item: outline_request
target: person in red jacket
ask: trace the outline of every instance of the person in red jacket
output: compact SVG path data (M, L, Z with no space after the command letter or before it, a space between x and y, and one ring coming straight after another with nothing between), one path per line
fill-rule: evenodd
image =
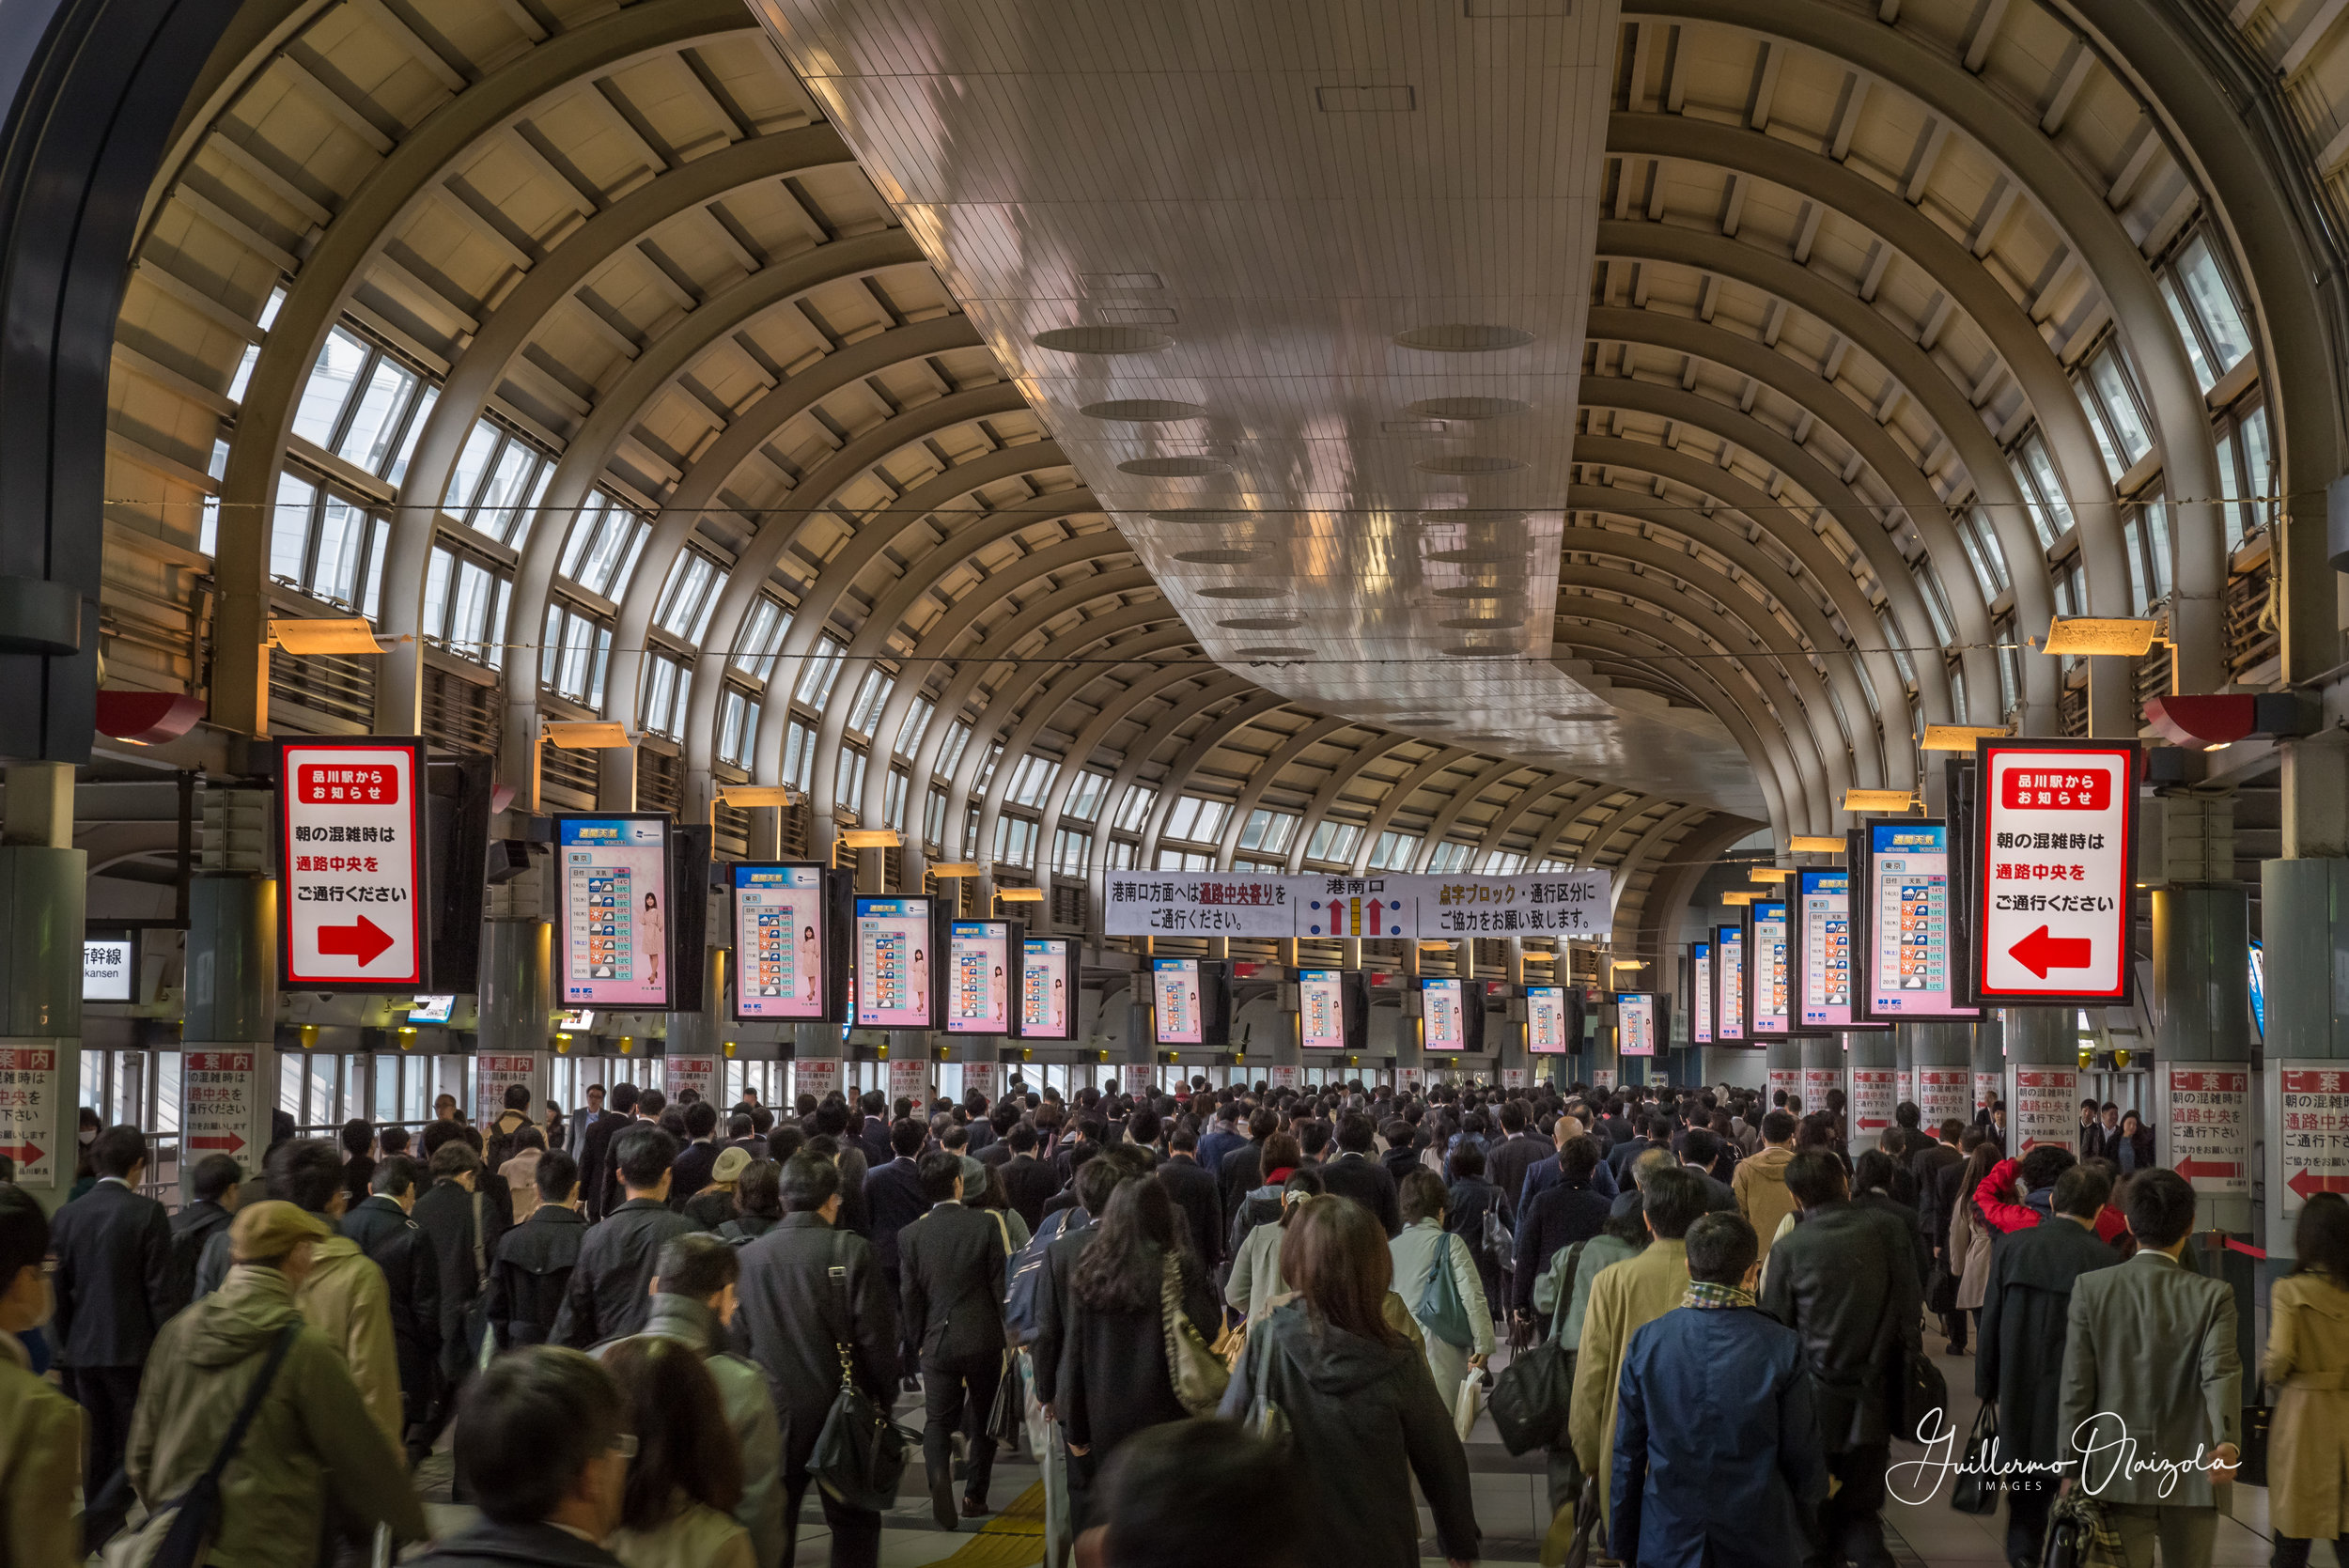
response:
M2003 1234L2034 1227L2046 1217L2057 1180L2078 1162L2070 1150L2059 1145L2036 1145L2019 1160L2008 1158L1995 1164L1975 1191L1976 1202L1989 1223ZM2108 1203L2099 1213L2095 1227L2099 1238L2108 1244L2126 1230L2125 1219ZM2020 1202L2015 1201L2011 1194L2018 1177L2024 1191Z

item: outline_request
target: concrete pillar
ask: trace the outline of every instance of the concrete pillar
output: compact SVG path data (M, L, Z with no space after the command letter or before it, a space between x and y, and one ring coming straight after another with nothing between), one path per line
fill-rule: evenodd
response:
M1798 1042L1802 1080L1799 1093L1804 1115L1817 1114L1828 1110L1828 1095L1830 1091L1844 1088L1845 1053L1840 1037L1804 1039Z
M2039 1143L2059 1143L2078 1153L2078 1040L2077 1009L2061 1007L2015 1007L2006 1009L2007 1090L2008 1153L2016 1157Z
M1125 1066L1149 1065L1154 1070L1158 1053L1155 1039L1153 1008L1140 986L1149 984L1150 976L1145 971L1138 974L1139 986L1130 993L1123 1061ZM1121 1081L1131 1077L1130 1073L1120 1072Z
M0 1085L25 1097L0 1141L17 1168L17 1181L48 1210L55 1210L74 1180L82 1017L82 943L86 929L86 851L72 848L73 768L63 763L29 763L7 768L5 822L0 827Z
M1425 1054L1420 1043L1420 1024L1416 1014L1408 1014L1398 1020L1395 1055L1396 1080L1399 1087L1407 1083L1406 1073L1417 1075L1416 1081L1423 1088L1425 1084ZM1408 982L1417 980L1420 973L1420 955L1415 942L1408 941L1404 944L1401 966ZM1418 999L1407 990L1410 1007L1418 1006Z
M1936 1136L1943 1120L1970 1123L1974 1105L1971 1081L1973 1026L1962 1023L1901 1024L1899 1031L1911 1059L1916 1098L1924 1130Z
M1988 1017L1972 1027L1970 1041L1970 1056L1973 1084L1970 1103L1975 1110L1983 1109L1991 1099L2004 1100L2006 1095L2005 1074L2006 1027L2003 1014L1994 1010Z
M2349 859L2290 858L2264 862L2262 866L2262 914L2266 1019L2257 1130L2263 1130L2266 1152L2264 1248L2272 1262L2289 1256L2302 1197L2291 1189L2280 1158L2282 1079L2299 1063L2330 1069L2349 1060L2349 996L2333 977L2349 972ZM2285 846L2290 855L2292 840L2288 827ZM2286 801L2293 797L2287 775Z
M1586 1038L1584 1077L1595 1087L1599 1086L1605 1074L1605 1081L1617 1088L1625 1087L1626 1068L1619 1051L1619 1030L1611 1004L1603 1002L1589 1009L1588 1016L1595 1019L1595 1026Z
M217 827L221 796L267 798L263 792L210 790L206 795L204 868L192 878L187 952L182 1086L182 1203L192 1200L188 1186L194 1163L210 1154L226 1153L239 1160L248 1180L257 1176L271 1134L271 1111L276 1104L279 1068L274 1043L279 883L257 871L230 869L220 863L257 858L259 851L223 851L217 841L233 835Z
M1505 1086L1513 1082L1509 1075L1514 1072L1523 1075L1519 1081L1530 1085L1532 1063L1521 995L1525 978L1523 938L1508 938L1502 976L1510 989L1512 999L1501 1018L1487 1018L1487 1039L1492 1043L1500 1082Z
M1908 1029L1896 1026L1890 1035L1884 1037L1891 1044L1894 1055L1895 1087L1895 1106L1916 1104L1915 1063L1913 1041ZM1919 1114L1921 1126L1921 1106Z
M2252 1048L2246 994L2248 968L2248 897L2240 886L2167 888L2153 893L2154 1010L2158 1021L2154 1104L2144 1111L2155 1126L2157 1161L2177 1170L2183 1157L2198 1195L2198 1226L2249 1236L2253 1231L2250 1158L2249 1065ZM2182 1141L2172 1094L2186 1096L2197 1120ZM2206 1115L2210 1110L2239 1107L2241 1115L2232 1126Z
M482 1090L489 1084L523 1079L529 1083L534 1106L549 1097L549 1034L553 1004L551 925L534 917L519 918L510 915L483 922L479 970L477 1052L480 1058L474 1115L486 1123L499 1109ZM531 1061L527 1074L513 1072L513 1064L525 1056ZM537 879L524 877L516 882L536 887Z
M637 787L637 753L633 747L604 748L598 752L598 806L599 810L625 813L636 810Z
M1854 1032L1843 1035L1847 1093L1851 1098L1846 1122L1848 1151L1855 1158L1867 1149L1877 1147L1883 1136L1894 1126L1894 1113L1898 1099L1897 1065L1900 1047L1895 1035L1879 1032Z
M673 1100L681 1087L692 1087L708 1098L716 1096L723 1072L723 1040L728 1025L728 949L706 946L703 953L703 1008L696 1012L672 1012L665 1014L664 1089ZM680 954L679 962L691 961Z
M815 1094L819 1100L832 1090L847 1091L843 1067L844 1047L838 1023L813 1022L791 1025L794 1061L793 1098L801 1094Z

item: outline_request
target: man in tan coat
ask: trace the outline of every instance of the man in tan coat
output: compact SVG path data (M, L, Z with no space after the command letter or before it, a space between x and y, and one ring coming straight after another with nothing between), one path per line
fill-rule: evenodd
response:
M1778 1225L1798 1206L1785 1186L1784 1172L1795 1154L1796 1120L1785 1110L1771 1110L1762 1121L1763 1148L1736 1164L1731 1188L1741 1215L1752 1225L1758 1238L1762 1256L1766 1260Z
M1582 1473L1598 1477L1603 1514L1609 1505L1621 1366L1630 1338L1638 1328L1679 1307L1689 1284L1684 1240L1688 1228L1707 1212L1708 1194L1696 1172L1664 1162L1642 1172L1640 1201L1653 1241L1639 1254L1603 1269L1592 1284L1576 1364L1568 1437Z
M354 1242L335 1230L348 1202L339 1153L332 1141L309 1140L282 1143L267 1159L268 1196L287 1202L324 1220L330 1233L313 1245L311 1265L294 1298L301 1315L341 1351L371 1416L397 1451L402 1448L404 1420L388 1284L380 1266Z
M31 1373L17 1335L48 1322L54 1302L43 1261L50 1245L50 1226L36 1203L12 1189L0 1199L0 1562L10 1568L72 1568L80 1563L81 1470L84 1437L81 1407Z

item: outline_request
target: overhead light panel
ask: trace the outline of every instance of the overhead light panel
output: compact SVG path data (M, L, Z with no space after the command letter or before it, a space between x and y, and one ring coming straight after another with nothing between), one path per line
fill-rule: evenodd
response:
M1906 812L1917 807L1917 798L1912 792L1878 789L1851 788L1846 791L1842 809L1850 813Z
M900 846L902 840L896 830L882 828L879 829L849 829L842 831L841 841L846 846L853 849L894 848Z
M1610 970L1628 969L1636 970L1647 968L1647 961L1638 959L1614 959L1610 962Z
M1735 889L1723 893L1720 900L1724 905L1735 906L1746 906L1751 904L1761 895L1751 889Z
M995 896L1001 902L1025 904L1041 904L1046 900L1043 889L1033 887L1012 887L997 890Z
M931 877L941 878L962 878L976 877L981 875L982 869L978 862L941 862L928 867L928 873Z
M1756 866L1750 869L1750 880L1760 883L1781 883L1789 879L1793 873L1789 869L1772 866Z
M1926 751L1973 753L1978 739L2004 737L2009 732L2004 726L1937 725L1926 726L1921 748Z
M1794 835L1789 841L1789 851L1795 853L1824 854L1843 854L1848 846L1841 836L1822 835Z
M720 786L717 799L723 804L739 808L785 807L791 803L795 794L788 787L781 785L729 784Z
M371 624L363 617L329 617L295 618L274 617L270 624L271 644L292 655L303 656L332 654L353 655L376 655L384 651Z
M2155 639L2158 624L2155 620L2080 617L2053 619L2042 652L2056 655L2143 657Z
M629 749L630 740L624 724L616 722L580 722L550 721L544 726L545 737L559 749L581 750Z

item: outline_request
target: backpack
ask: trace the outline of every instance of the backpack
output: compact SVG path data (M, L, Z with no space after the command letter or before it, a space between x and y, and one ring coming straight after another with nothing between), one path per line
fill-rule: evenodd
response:
M1450 1267L1452 1235L1445 1232L1439 1240L1431 1275L1411 1312L1429 1334L1455 1347L1465 1348L1473 1343L1474 1335L1471 1317Z
M1499 1207L1486 1209L1482 1219L1481 1242L1486 1258L1494 1268L1504 1271L1511 1268L1514 1256L1515 1237L1509 1226L1501 1218Z
M1034 1235L1013 1261L1008 1274L1003 1307L1003 1320L1006 1336L1015 1346L1032 1343L1041 1331L1038 1320L1045 1250L1050 1242L1066 1233L1067 1218L1078 1210L1065 1209L1044 1216Z

